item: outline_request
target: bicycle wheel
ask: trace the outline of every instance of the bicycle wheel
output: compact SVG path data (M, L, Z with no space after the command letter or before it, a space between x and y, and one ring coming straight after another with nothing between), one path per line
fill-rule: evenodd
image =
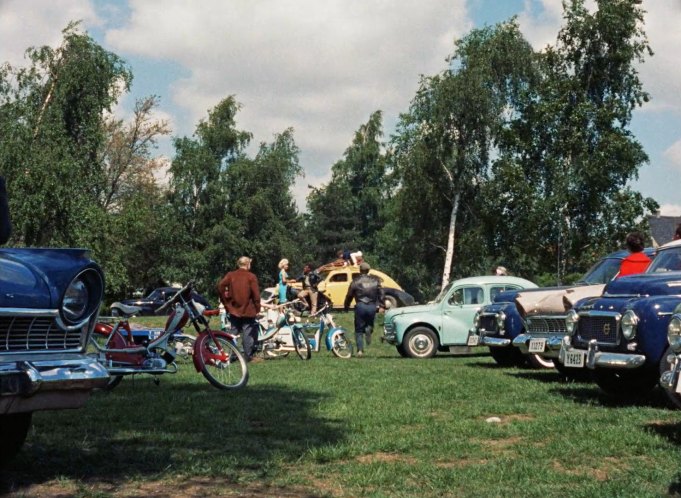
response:
M309 360L311 357L311 347L308 339L305 335L302 330L293 328L292 333L292 338L295 346L296 352L302 360Z
M332 352L335 356L340 358L347 359L351 357L353 352L353 346L351 342L347 339L345 333L335 333L332 338Z
M241 352L236 348L227 335L221 333L213 332L214 339L207 334L203 334L198 340L195 354L204 377L214 386L220 389L232 390L242 388L247 384L249 375L247 363Z

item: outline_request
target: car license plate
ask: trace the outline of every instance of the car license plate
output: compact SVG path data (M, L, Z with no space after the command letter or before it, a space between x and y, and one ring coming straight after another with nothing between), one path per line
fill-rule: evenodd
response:
M566 352L565 351L564 364L566 367L579 368L583 368L585 364L585 353L581 351L570 351Z
M546 340L545 338L541 338L539 339L534 339L530 340L529 344L529 348L528 348L530 353L541 353L545 351Z
M479 336L477 335L469 335L467 343L468 346L477 346L479 343Z

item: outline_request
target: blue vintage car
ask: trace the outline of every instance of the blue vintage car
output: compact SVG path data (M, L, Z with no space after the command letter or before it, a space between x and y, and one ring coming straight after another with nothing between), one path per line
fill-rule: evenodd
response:
M104 289L103 274L98 265L90 259L86 250L74 249L0 249L0 464L5 462L19 450L25 439L30 425L32 412L39 410L78 408L84 404L92 389L105 386L109 379L108 371L94 359L86 357L85 350L97 318Z
M567 335L563 339L558 359L566 368L590 370L594 379L603 391L614 396L624 398L638 398L654 388L663 373L669 369L668 358L668 327L673 313L681 301L681 241L675 241L661 247L645 274L627 276L616 279L607 284L602 296L580 300L566 316Z
M553 361L558 358L562 339L565 334L565 317L568 311L563 306L563 297L575 294L600 295L605 283L609 282L618 272L622 259L628 255L628 251L622 250L608 255L597 262L572 286L561 286L530 289L503 293L497 296L492 304L483 307L475 321L476 333L479 337L479 345L489 347L491 354L497 363L505 366L529 364L536 368L550 368L555 367L570 376L572 372L564 370L561 364ZM548 303L560 301L560 309L550 308ZM525 309L521 302L533 302L532 309ZM648 248L645 252L651 257L654 253L654 249Z
M393 309L386 312L384 320L384 340L389 343L395 345L399 354L404 357L423 358L432 357L438 351L448 351L454 353L467 353L474 344L469 341L474 317L481 307L491 302L498 294L508 290L516 290L536 287L536 284L524 279L510 276L492 276L486 275L466 278L454 281L444 288L433 302L426 304Z

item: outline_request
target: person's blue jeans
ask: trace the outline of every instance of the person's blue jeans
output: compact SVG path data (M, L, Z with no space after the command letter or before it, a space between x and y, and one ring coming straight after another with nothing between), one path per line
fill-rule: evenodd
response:
M255 318L230 316L230 322L234 333L241 334L244 355L247 361L250 361L256 349L258 333L258 327Z
M358 351L364 351L365 334L371 334L373 331L374 321L376 313L376 304L368 304L360 301L356 304L354 321L356 342Z

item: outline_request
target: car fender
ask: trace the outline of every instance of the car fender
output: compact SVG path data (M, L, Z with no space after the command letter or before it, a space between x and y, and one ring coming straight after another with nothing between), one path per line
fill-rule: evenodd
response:
M681 302L681 296L655 296L638 300L622 310L622 314L629 309L635 312L639 320L635 340L638 344L641 351L645 354L647 363L654 365L658 364L668 345L667 334L667 328L675 309Z
M437 336L439 341L441 341L440 330L432 321L424 320L423 316L417 316L403 315L402 317L396 318L394 324L397 344L402 344L404 336L407 332L415 327L420 326L426 327L432 330Z

